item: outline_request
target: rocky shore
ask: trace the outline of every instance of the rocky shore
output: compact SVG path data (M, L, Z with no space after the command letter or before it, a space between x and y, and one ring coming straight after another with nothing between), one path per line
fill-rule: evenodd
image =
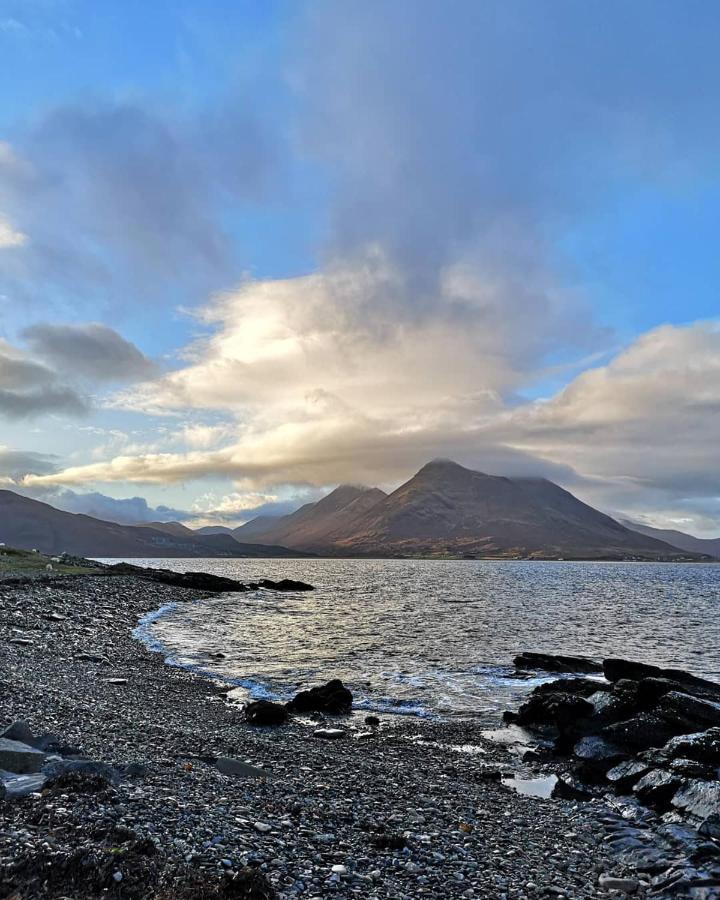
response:
M279 727L260 727L249 722L241 705L228 699L227 687L168 666L131 636L140 616L167 603L198 600L198 590L124 573L0 582L0 733L0 757L6 796L0 803L0 897L257 898L367 897L372 898L593 898L635 896L715 898L714 885L663 885L628 852L628 842L655 847L672 861L687 850L655 812L604 791L548 800L516 792L525 778L552 777L567 768L566 760L541 752L483 737L483 729L499 726L491 719L436 722L389 716L368 724L363 714L336 715L310 711L307 695Z

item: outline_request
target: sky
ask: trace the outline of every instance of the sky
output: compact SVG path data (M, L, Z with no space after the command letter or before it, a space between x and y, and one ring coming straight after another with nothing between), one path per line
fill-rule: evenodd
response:
M720 7L711 0L481 0L207 0L203 3L178 0L0 0L0 485L66 509L123 522L179 519L190 524L237 524L259 514L284 513L346 481L393 489L431 459L442 456L491 474L546 476L611 515L711 537L720 535L720 252L720 58L716 51Z

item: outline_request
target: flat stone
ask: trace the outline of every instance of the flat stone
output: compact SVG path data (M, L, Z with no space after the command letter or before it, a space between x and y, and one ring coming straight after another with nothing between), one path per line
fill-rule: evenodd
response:
M220 757L213 762L215 766L222 774L243 777L264 778L268 778L272 777L270 772L266 770L230 757Z
M313 732L313 736L327 739L340 739L346 737L347 733L345 730L333 728L325 728L321 729L318 729Z
M268 833L272 830L272 826L266 823L260 822L259 821L252 824L255 830L261 833Z
M118 686L125 685L129 682L127 678L108 678L110 679L105 679L105 683L112 685L116 685Z
M0 738L0 768L16 774L34 773L39 772L46 760L46 754L25 743L4 738Z
M17 775L10 773L0 772L0 799L4 798L9 801L20 799L30 794L41 791L47 779L45 775L40 773L35 774Z
M600 888L607 891L614 890L622 892L627 894L634 893L638 890L640 883L638 879L617 877L604 874L599 876L599 884Z
M716 781L712 782L693 780L682 787L673 797L672 804L675 808L699 819L704 820L715 814L720 814L720 782Z
M26 722L22 720L17 720L0 732L0 738L3 738L33 746L36 740L35 736Z

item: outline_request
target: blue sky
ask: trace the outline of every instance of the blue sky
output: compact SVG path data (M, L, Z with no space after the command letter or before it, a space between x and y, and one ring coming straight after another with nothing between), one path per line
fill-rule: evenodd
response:
M715 535L720 529L713 449L718 437L718 227L720 216L720 67L714 45L720 14L714 2L424 2L105 2L0 0L0 451L0 477L17 489L80 509L85 495L105 496L110 517L114 501L135 495L201 521L242 520L255 511L284 508L345 480L395 485L431 456L447 455L479 468L548 474L602 508ZM676 446L656 447L666 434L681 435Z

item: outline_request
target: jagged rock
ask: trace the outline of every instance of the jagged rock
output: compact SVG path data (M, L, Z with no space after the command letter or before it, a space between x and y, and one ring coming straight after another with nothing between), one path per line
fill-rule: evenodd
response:
M607 680L611 682L616 682L622 679L640 680L645 679L661 679L668 680L679 686L681 690L702 698L720 701L720 684L700 678L682 670L672 669L666 669L643 663L619 659L610 658L603 661L603 672Z
M610 763L626 758L627 754L618 746L605 738L596 735L592 735L581 738L575 745L573 749L574 755L582 760L595 762Z
M633 790L637 797L644 803L663 810L669 809L671 800L683 783L683 779L677 775L662 769L652 769L635 784Z
M13 775L0 773L0 800L4 799L9 801L20 799L32 793L39 792L43 787L46 781L46 776L40 773L19 775Z
M2 738L26 744L34 747L36 740L35 736L27 723L22 720L18 720L7 726L4 730L0 731L0 739Z
M717 777L717 769L710 765L688 759L679 758L672 760L669 764L669 769L677 774L687 778L695 778L703 780L711 780Z
M119 574L131 574L144 579L174 586L185 587L204 592L243 592L248 590L247 586L237 580L200 572L189 572L181 573L163 569L153 569L145 568L126 563L121 563L108 567L110 570Z
M601 673L603 669L602 664L595 660L584 657L531 652L523 652L514 658L513 662L516 668L554 672L585 673Z
M715 840L720 840L720 813L713 813L702 822L698 828L698 831L702 836L711 838Z
M612 686L599 680L579 677L580 678L563 678L540 684L534 689L533 694L555 693L559 692L572 694L586 698L588 698L594 695L610 691Z
M672 804L675 808L698 819L705 820L709 817L720 813L720 781L709 782L698 780L692 780L683 785L673 797Z
M671 720L702 729L711 727L720 726L720 703L698 698L688 694L675 691L671 691L660 698L656 708L661 715Z
M246 720L252 725L263 726L277 726L282 724L288 719L288 711L285 705L264 700L260 700L251 703L246 706L244 712Z
M309 591L314 590L313 586L303 582L290 579L283 579L279 581L274 581L267 579L263 579L258 583L260 587L271 590L280 591Z
M678 728L658 716L648 713L639 713L638 715L624 721L613 723L603 728L602 733L612 741L622 747L638 750L661 747L672 737L678 734Z
M628 894L634 893L639 889L640 883L638 879L612 876L605 874L599 876L598 884L603 891L617 891Z
M46 760L46 754L27 744L6 738L0 738L0 768L15 774L26 774L39 772Z
M352 706L353 697L351 692L343 684L340 679L333 679L325 685L308 690L299 692L287 705L288 710L295 713L320 712L332 714L340 714L349 712Z
M626 760L619 763L608 771L606 775L607 780L621 792L630 790L637 781L649 771L649 765L641 760Z
M716 766L720 764L720 728L712 728L702 732L675 736L666 743L662 749L664 757L670 759L684 758L694 760Z
M574 777L569 773L563 773L558 776L551 795L555 799L580 800L588 800L592 799L594 795L591 789L581 781Z
M517 724L534 726L541 725L550 725L562 730L578 720L592 715L594 708L586 699L576 695L561 692L532 694L526 703L521 705L516 718Z

